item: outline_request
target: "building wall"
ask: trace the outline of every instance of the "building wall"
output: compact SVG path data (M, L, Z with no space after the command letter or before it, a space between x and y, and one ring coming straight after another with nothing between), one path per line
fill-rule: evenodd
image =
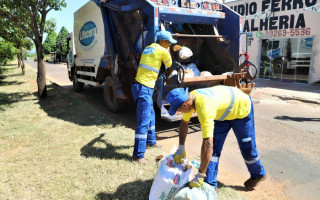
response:
M261 47L263 39L286 38L300 38L313 37L312 49L308 80L309 84L320 81L320 13L305 10L305 8L318 4L320 4L320 0L242 0L226 3L226 5L243 16L242 23L243 31L248 33L251 32L252 36L248 45L248 52L250 56L250 60L259 65L261 58ZM245 49L245 43L243 40L243 49Z

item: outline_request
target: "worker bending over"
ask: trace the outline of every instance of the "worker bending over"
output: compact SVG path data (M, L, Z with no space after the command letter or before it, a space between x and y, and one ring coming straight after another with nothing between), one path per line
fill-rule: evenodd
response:
M157 33L157 43L153 43L145 48L142 54L137 73L134 84L132 86L131 90L134 100L137 105L136 116L137 114L137 125L135 131L135 141L133 154L133 158L139 162L145 164L144 154L146 150L146 146L151 147L156 147L155 122L155 115L153 105L153 100L152 98L154 90L155 83L158 77L158 75L163 61L166 67L170 68L172 64L172 60L168 48L171 44L175 44L177 41L173 39L170 32L166 31L161 31ZM173 71L172 69L168 71L168 75Z
M261 163L256 146L255 135L253 104L251 98L239 89L234 87L224 86L216 86L211 88L197 89L188 94L188 89L181 88L177 88L169 92L166 98L170 105L169 114L173 115L178 111L184 114L180 125L179 136L179 147L174 156L175 163L182 163L186 154L184 145L188 131L188 123L194 110L197 113L201 126L203 141L201 149L201 162L198 174L195 177L189 184L192 187L200 187L204 181L217 188L217 177L219 160L226 137L230 129L232 128L237 139L240 150L246 164L251 177L244 183L245 187L253 188L266 178L266 173Z

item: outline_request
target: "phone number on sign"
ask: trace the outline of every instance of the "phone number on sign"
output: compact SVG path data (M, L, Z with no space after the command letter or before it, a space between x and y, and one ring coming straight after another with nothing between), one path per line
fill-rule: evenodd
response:
M275 30L265 31L265 34L270 35L273 37L277 37L294 36L309 36L311 33L311 28L297 28L293 29Z

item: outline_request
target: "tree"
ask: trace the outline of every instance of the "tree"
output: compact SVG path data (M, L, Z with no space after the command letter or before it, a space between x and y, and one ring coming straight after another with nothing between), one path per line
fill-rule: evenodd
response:
M66 6L65 0L0 0L0 16L6 20L12 21L18 27L26 33L28 37L32 39L35 45L37 53L38 70L37 75L38 95L39 99L47 97L46 76L46 71L44 61L43 36L43 32L49 32L48 29L53 29L51 21L46 21L47 14L52 10L61 10L61 8Z
M17 51L17 50L13 45L12 43L8 42L1 38L0 39L0 65L6 65L8 61L13 60L15 55L16 55Z
M50 31L52 32L49 32L43 44L44 49L44 53L47 54L51 54L49 53L54 52L56 51L56 47L57 33L54 31Z
M21 67L22 71L22 75L25 75L24 55L24 51L26 50L30 50L32 47L32 43L28 38L27 40L27 36L25 32L16 27L14 23L10 21L2 19L0 19L0 34L3 39L8 42L12 43L13 45L17 50L18 67Z
M67 37L69 33L67 29L64 27L62 27L59 33L56 41L57 49L57 56L61 62L62 61L64 60L62 58L66 59L65 58L68 52L67 49Z

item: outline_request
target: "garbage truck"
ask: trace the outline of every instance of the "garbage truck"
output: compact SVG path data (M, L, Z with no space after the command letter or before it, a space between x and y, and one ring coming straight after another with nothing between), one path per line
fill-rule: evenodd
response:
M68 42L71 47L67 57L68 75L73 84L74 90L81 92L85 84L95 86L104 85L104 97L107 108L111 111L116 112L123 110L126 104L133 101L131 93L131 87L134 82L141 55L145 47L156 41L156 35L158 30L166 30L171 32L173 37L177 40L179 45L188 47L193 51L193 57L182 61L170 47L170 53L174 62L182 65L194 63L200 71L204 71L210 75L194 77L185 77L186 70L182 67L178 67L177 74L168 78L166 74L166 69L162 68L157 81L153 98L155 103L161 110L161 117L170 121L178 120L182 117L168 115L165 97L170 90L177 87L189 87L190 90L198 88L227 83L234 86L239 86L239 78L244 77L243 73L232 73L228 75L221 75L225 72L232 72L239 67L239 59L241 43L241 16L226 6L213 0L91 0L74 13L74 30L68 35Z

